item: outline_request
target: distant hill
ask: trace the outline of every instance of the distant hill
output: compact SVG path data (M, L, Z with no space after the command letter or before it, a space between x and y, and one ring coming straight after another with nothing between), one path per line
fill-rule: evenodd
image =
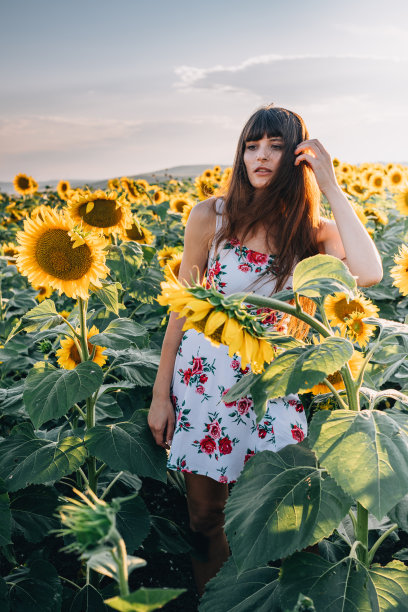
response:
M200 174L207 168L212 168L214 164L185 165L172 167L150 172L127 176L133 179L144 179L151 183L159 182L169 180L172 178L179 179L193 178ZM108 178L105 179L88 181L76 179L68 179L72 187L79 187L87 184L91 189L106 188ZM48 181L39 181L39 190L41 191L48 187L55 189L60 180L50 180ZM0 191L6 193L13 193L14 189L13 182L0 181ZM222 169L228 167L223 164Z

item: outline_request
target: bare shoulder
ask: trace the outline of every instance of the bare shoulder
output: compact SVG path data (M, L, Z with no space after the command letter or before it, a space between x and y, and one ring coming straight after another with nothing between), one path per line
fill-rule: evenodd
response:
M336 223L333 219L329 219L325 217L321 217L319 226L317 229L317 241L320 245L320 243L324 243L333 236L338 234L338 229Z
M190 234L199 234L200 238L200 242L211 242L215 232L216 217L215 204L216 198L213 197L195 204L190 213L186 227L186 233Z

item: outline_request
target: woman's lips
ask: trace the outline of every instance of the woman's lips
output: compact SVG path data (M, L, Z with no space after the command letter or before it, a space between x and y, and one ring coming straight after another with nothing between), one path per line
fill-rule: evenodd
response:
M267 174L271 173L271 170L265 168L262 168L255 170L255 173L260 174Z

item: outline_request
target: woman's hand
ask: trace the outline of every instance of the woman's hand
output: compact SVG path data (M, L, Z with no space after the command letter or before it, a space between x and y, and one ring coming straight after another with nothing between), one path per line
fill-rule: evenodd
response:
M153 397L148 416L148 423L156 443L166 449L170 447L172 440L174 431L175 419L174 409L169 397Z
M298 144L294 152L297 156L293 165L298 166L300 162L304 161L311 167L315 175L319 187L322 193L327 196L328 193L340 189L337 182L332 161L330 155L318 139L309 139ZM304 153L298 154L304 151Z

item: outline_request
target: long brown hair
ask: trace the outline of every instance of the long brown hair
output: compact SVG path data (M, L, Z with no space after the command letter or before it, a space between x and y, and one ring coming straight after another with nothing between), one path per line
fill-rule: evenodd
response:
M297 262L307 257L318 253L316 231L320 221L320 192L312 169L305 163L301 162L298 166L294 165L295 156L294 151L297 145L309 137L307 129L301 117L292 111L270 105L259 108L249 119L243 129L239 139L232 171L229 183L224 193L219 193L224 196L223 223L215 239L216 248L226 239L237 238L243 245L246 237L259 227L265 227L268 250L271 254L274 246L276 256L272 267L265 274L273 273L276 278L275 292L282 289ZM255 190L249 181L244 161L244 153L247 141L256 141L262 139L265 135L269 138L280 136L283 140L283 150L281 160L275 176L264 189Z

